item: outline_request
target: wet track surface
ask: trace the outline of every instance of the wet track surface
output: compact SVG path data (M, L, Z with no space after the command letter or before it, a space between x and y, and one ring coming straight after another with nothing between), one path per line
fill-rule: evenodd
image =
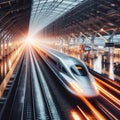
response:
M18 87L15 90L15 95L10 97L14 97L14 100L10 103L9 110L5 108L8 108L7 103L6 106L1 108L1 118L8 120L8 119L12 120L16 119L17 120L21 119L28 120L30 119L35 120L35 119L48 120L54 119L55 120L109 120L119 120L120 116L120 95L119 97L120 91L120 85L116 83L113 82L113 83L101 80L100 78L95 77L96 81L97 81L97 85L96 85L100 92L100 96L96 98L90 99L84 98L86 97L77 98L73 96L63 88L62 84L59 82L59 78L55 75L53 70L51 70L51 69L41 55L39 48L35 48L29 47L26 51L25 53L22 61L23 61L21 69L21 73L19 77L19 80L17 84Z

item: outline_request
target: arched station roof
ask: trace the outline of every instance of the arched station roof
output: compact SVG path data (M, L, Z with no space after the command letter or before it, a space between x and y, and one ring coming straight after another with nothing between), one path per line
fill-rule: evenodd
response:
M30 21L30 34L37 32L37 31L42 29L53 22L54 21L59 18L67 12L73 8L75 8L78 4L82 4L85 0L33 0L32 9Z
M27 34L29 25L29 21L31 9L31 5L32 1L30 0L0 0L0 40L4 39L5 36L8 36L9 38L15 36L23 34Z
M80 4L76 7L50 24L42 30L39 33L42 35L46 34L49 36L62 36L67 35L74 34L79 36L80 32L81 32L87 35L88 34L92 34L96 32L96 31L102 34L106 34L111 33L115 30L117 34L118 33L120 32L120 0L86 0Z

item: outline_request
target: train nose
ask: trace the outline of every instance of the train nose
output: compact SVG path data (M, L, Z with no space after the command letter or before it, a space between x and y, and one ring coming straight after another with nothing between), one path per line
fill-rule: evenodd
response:
M71 81L70 83L70 87L74 92L77 96L81 97L82 96L92 98L93 97L97 97L98 95L98 94L96 90L96 89L89 85L86 85L82 84L82 85L79 83L75 81ZM82 87L81 88L81 86L82 86Z
M99 92L98 92L95 80L91 81L86 77L84 77L84 78L78 81L78 83L82 90L82 95L86 97L94 97L98 96Z
M94 85L92 84L91 83L91 82L88 77L79 77L81 78L77 79L78 84L80 85L82 89L86 88L90 88Z
M83 94L84 96L89 98L90 97L97 97L98 96L98 92L96 90L89 88L84 88L83 90Z

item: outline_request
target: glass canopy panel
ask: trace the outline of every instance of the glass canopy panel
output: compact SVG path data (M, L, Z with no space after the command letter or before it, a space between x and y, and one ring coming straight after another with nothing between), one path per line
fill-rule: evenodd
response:
M29 32L30 36L32 34L34 34L45 27L49 24L56 20L57 19L61 16L63 15L71 9L82 2L83 1L85 0L33 0L31 15L30 19Z

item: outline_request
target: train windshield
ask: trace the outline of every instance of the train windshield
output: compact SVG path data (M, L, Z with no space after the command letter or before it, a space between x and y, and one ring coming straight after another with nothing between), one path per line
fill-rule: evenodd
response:
M76 65L71 67L71 71L75 74L81 76L87 76L87 72L85 68L84 67L79 65Z

